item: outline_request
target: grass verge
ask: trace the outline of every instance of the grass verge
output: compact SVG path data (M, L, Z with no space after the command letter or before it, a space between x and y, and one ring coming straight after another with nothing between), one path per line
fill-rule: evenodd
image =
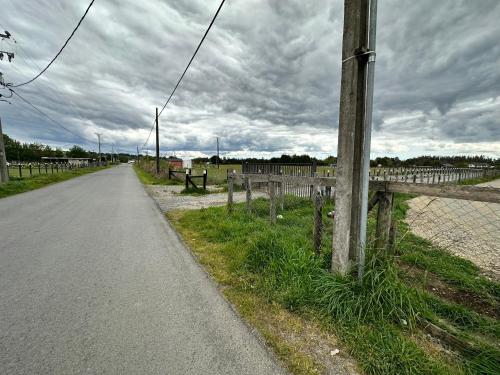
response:
M495 177L490 176L486 176L488 177L485 177L469 179L459 182L458 185L475 185L490 182L496 180L500 178L499 176L493 176Z
M415 236L407 235L399 245L397 257L374 250L368 251L365 277L361 285L352 277L339 277L329 273L332 239L331 222L326 216L322 256L315 256L312 249L312 208L309 201L287 196L282 219L274 227L268 224L269 203L262 199L255 200L252 214L248 214L242 204L237 205L230 216L224 207L169 213L168 217L208 271L223 287L224 294L239 310L242 315L259 330L294 374L327 373L335 338L315 344L311 337L324 336L341 338L340 344L357 360L360 370L369 374L441 374L494 373L498 368L498 321L456 302L445 299L427 290L419 278L409 279L401 266L419 268L413 259L440 258L443 264L426 272L455 290L462 288L484 300L489 300L493 306L498 306L496 291L499 285L482 277L470 262L465 264ZM450 350L431 339L419 329L419 322L425 318L471 344L464 350ZM404 218L408 196L397 196L395 218ZM281 334L290 331L289 321L298 321L300 334ZM312 336L307 328L313 321L319 333ZM373 231L375 217L369 216L369 232ZM283 321L277 317L284 314L291 317ZM405 229L404 221L400 220L401 232ZM322 348L315 351L310 346Z
M107 168L109 167L93 167L91 168L84 168L61 172L60 173L43 175L45 174L36 175L32 177L23 178L11 177L9 182L0 185L0 198L2 198L40 188L56 183L64 181L72 178L91 173Z
M139 179L143 184L148 185L181 185L182 181L171 179L166 178L162 176L157 176L149 172L141 167L140 165L134 164L133 168L135 171Z

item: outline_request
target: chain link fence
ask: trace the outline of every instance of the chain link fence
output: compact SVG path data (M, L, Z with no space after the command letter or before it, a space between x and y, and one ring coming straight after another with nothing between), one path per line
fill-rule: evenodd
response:
M411 232L416 235L429 241L434 245L452 254L471 261L479 267L496 278L500 280L500 204L494 203L424 196L419 196L408 201L409 208L405 220Z

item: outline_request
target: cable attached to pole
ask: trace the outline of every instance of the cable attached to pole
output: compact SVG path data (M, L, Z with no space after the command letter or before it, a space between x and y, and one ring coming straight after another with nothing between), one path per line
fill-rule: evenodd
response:
M58 52L45 68L37 75L33 78L26 82L19 84L11 86L15 88L20 87L26 85L34 81L42 75L54 62L59 56L72 38L80 26L95 1L96 0L92 0L88 6L85 12L72 32L68 38Z
M159 112L158 117L160 117L162 113L170 101L176 90L180 84L190 66L198 52L205 39L213 25L222 7L226 0L222 0L216 12L209 25L192 56L183 72L173 90L165 103L162 108ZM144 148L148 143L152 133L155 126L155 122L154 121L149 134L147 139L142 147Z

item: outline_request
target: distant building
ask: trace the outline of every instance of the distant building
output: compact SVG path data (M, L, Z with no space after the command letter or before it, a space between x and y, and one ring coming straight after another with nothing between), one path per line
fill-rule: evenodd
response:
M92 160L91 158L82 158L62 157L42 157L41 159L43 163L52 163L61 164L78 165L83 166L83 165L87 166Z
M167 160L170 165L173 169L182 169L183 167L183 160L174 156L170 156Z

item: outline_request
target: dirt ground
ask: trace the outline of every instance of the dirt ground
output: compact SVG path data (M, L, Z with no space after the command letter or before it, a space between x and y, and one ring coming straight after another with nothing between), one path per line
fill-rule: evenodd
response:
M409 209L406 220L414 234L429 240L453 254L470 260L497 279L500 279L500 204L424 196L420 196L409 201ZM500 188L500 178L494 181L478 185Z
M185 187L178 185L163 186L161 185L146 185L146 189L159 205L161 210L165 212L178 209L198 209L216 206L223 206L227 204L227 192L216 192L221 190L209 185L207 189L213 193L197 196L179 194ZM233 200L235 203L244 202L246 198L245 192L235 192L233 195ZM256 198L266 196L263 192L252 192L252 198Z

